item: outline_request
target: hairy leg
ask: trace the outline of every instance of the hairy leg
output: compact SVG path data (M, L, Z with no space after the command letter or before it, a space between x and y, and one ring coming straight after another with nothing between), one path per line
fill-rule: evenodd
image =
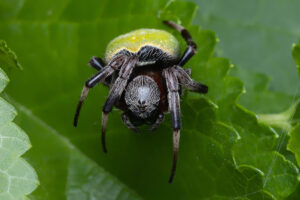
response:
M186 29L182 26L171 21L164 21L162 22L169 26L175 29L179 32L180 32L182 36L185 40L187 44L187 47L184 53L179 61L177 65L182 67L196 52L197 47L196 43L195 43L187 29Z
M98 71L99 71L103 68L105 67L105 63L101 58L94 56L90 59L89 64L89 65ZM103 84L104 85L108 87L109 87L113 78L112 76L114 75L112 75L106 78L102 81L101 81Z
M106 154L107 151L105 143L105 138L106 128L107 124L108 114L112 109L115 103L121 96L123 92L124 91L133 69L136 65L138 58L135 56L130 56L122 66L120 70L118 78L116 80L112 86L110 90L109 95L102 109L102 138L103 150Z
M135 125L131 123L131 122L125 112L124 114L123 112L122 116L122 120L123 122L128 128L137 133L139 133L139 131Z
M156 130L163 121L164 117L164 115L165 114L162 113L158 114L156 121L154 123L151 128L150 132L152 132Z
M169 111L171 114L173 133L173 161L171 173L169 180L170 184L173 180L175 174L177 161L177 157L179 145L180 136L181 122L180 100L179 91L179 85L178 80L174 71L172 68L168 68L163 71L163 75L165 79L168 92L168 97Z
M176 67L172 67L180 83L181 84L190 90L194 92L203 93L207 93L208 91L208 87L205 85L199 82L194 81L187 72L180 67L178 66L174 66Z
M102 70L101 69L105 67L105 63L101 58L94 56L90 59L89 64L89 65L98 71Z
M111 60L111 62L105 67L89 79L86 82L84 87L83 88L80 99L78 103L74 118L74 122L73 123L76 128L78 121L78 119L82 105L90 89L92 88L100 82L104 80L109 76L116 70L120 68L127 59L127 57L123 55L120 55Z

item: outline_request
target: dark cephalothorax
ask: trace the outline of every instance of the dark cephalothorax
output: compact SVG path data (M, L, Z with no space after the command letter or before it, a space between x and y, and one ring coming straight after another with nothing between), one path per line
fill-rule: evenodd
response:
M93 57L88 64L99 71L99 72L86 81L76 111L74 121L74 126L77 126L78 119L80 110L83 102L88 93L89 89L101 82L110 88L110 92L102 110L102 141L103 151L107 152L105 140L106 126L108 118L108 113L112 111L113 106L123 110L122 119L123 123L133 131L138 132L137 126L144 124L151 125L151 131L155 130L162 122L164 118L164 112L168 112L171 114L173 133L173 162L171 174L168 182L171 183L175 174L179 144L181 124L180 102L181 86L198 93L207 93L208 87L205 85L195 81L190 78L191 70L182 68L187 61L196 53L196 45L188 31L183 27L171 21L164 21L164 23L180 32L187 44L187 48L182 56L180 56L180 49L178 40L172 35L166 31L153 29L140 29L120 36L111 41L106 49L105 61L97 57Z
M128 85L125 92L125 98L126 106L127 104L129 110L138 117L145 119L149 118L153 112L157 109L160 99L160 91L157 84L156 83L151 77L144 75L140 75L136 77L128 84Z

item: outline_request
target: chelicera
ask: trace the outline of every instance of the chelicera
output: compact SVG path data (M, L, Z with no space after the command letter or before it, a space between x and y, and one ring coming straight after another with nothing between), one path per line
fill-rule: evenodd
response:
M123 35L121 35L110 42L106 50L105 61L97 57L92 57L89 64L99 72L87 80L81 94L80 100L77 107L74 120L74 126L77 126L78 118L82 104L90 89L99 83L102 83L110 88L109 95L103 107L102 118L102 140L103 152L107 152L105 140L105 135L108 115L112 110L113 106L115 106L123 111L122 120L127 127L136 132L138 131L137 127L143 124L147 124L151 126L151 131L154 131L162 122L164 118L164 112L169 112L171 116L173 132L173 161L171 175L168 182L171 183L175 174L179 144L181 124L180 95L182 86L194 92L203 93L207 93L209 87L191 79L191 70L182 68L185 64L196 52L196 44L193 40L189 32L183 27L171 21L164 21L164 23L180 32L187 44L187 48L182 56L180 54L180 48L178 40L171 34L163 30L151 29L139 29Z

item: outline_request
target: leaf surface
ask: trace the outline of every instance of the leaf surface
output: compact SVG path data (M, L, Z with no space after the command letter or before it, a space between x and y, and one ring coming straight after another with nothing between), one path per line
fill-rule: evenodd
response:
M34 169L29 165L27 161L23 159L22 155L31 148L31 145L27 134L17 125L13 121L17 114L16 109L1 97L0 98L0 199L10 200L23 199L34 190L35 190L39 183L37 175ZM20 65L17 60L16 56L12 50L8 48L5 42L1 40L0 43L0 63L1 67L19 67ZM0 68L0 93L4 90L9 81L7 76L4 71Z
M16 81L9 87L8 96L20 111L19 123L29 132L34 148L27 157L38 170L41 186L32 195L32 199L90 199L103 197L117 199L125 192L129 200L132 189L144 199L283 199L294 191L298 183L298 171L294 164L286 160L275 148L277 134L272 129L259 123L253 113L235 103L243 90L243 83L238 79L228 75L231 67L229 60L212 56L217 39L214 33L190 24L197 7L191 3L172 1L168 3L164 1L117 1L112 4L107 1L102 2L89 0L84 3L78 0L65 1L60 0L44 3L33 1L25 1L21 7L15 7L3 18L0 27L0 35L12 44L24 64L24 72L12 72L12 79ZM121 123L121 111L113 110L109 117L107 137L108 155L102 154L100 138L100 124L101 108L107 96L108 90L102 86L97 86L90 92L81 114L78 128L72 128L73 115L83 84L95 71L87 66L88 60L93 56L103 57L106 46L110 40L119 35L137 28L159 28L172 32L176 37L181 38L180 34L163 25L161 19L170 19L180 22L190 30L198 46L198 54L186 65L194 70L192 75L194 79L209 85L209 93L205 96L189 93L183 97L182 104L183 127L181 139L177 171L174 181L171 185L167 183L170 172L172 157L172 134L169 115L162 126L153 134L148 134L145 127L142 134L134 134ZM117 178L126 185L124 192L119 192L123 187L110 174ZM112 181L116 184L109 190L105 190L107 182ZM185 42L180 38L183 50Z

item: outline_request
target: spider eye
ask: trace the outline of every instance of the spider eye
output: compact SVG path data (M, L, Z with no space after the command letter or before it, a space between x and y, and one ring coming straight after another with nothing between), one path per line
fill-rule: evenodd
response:
M145 100L138 100L138 102L140 105L144 105L146 103Z

